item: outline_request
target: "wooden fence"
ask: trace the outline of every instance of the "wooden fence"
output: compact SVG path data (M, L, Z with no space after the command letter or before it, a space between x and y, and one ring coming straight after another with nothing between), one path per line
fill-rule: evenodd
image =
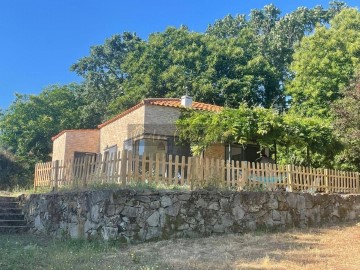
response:
M139 156L125 150L116 154L104 157L100 155L95 156L78 158L73 160L38 163L35 168L34 188L43 187L51 187L56 190L61 186L80 187L86 187L92 184L116 183L123 186L138 182L171 185L185 185L192 189L210 186L219 187L226 187L241 190L272 190L283 189L289 191L321 192L332 193L338 192L345 193L360 193L359 173L325 169L317 169L290 165L284 166L267 163L239 162L195 157L183 157L161 154L144 154Z

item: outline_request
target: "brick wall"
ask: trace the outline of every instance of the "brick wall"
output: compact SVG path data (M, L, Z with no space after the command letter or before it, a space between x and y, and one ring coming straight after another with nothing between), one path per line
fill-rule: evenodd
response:
M69 159L74 157L74 152L76 151L81 152L85 152L98 153L100 149L99 148L99 134L100 134L99 130L95 129L96 130L79 130L68 132L67 136L66 137L66 143L65 160Z
M67 131L59 137L54 140L53 145L53 155L52 160L64 160L73 159L75 151L82 152L87 152L98 153L100 149L99 148L99 132L98 128L93 130L75 130Z

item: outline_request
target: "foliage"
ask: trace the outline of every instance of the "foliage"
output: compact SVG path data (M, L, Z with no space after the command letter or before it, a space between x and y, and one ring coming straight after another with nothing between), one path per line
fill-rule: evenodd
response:
M192 32L185 27L178 29L169 27L165 32L151 35L147 43L139 43L137 49L129 54L123 66L129 75L122 85L125 90L125 94L110 105L115 113L129 105L127 101L131 100L135 103L145 97L179 97L186 93L193 96L196 100L209 103L214 103L219 105L238 106L240 101L245 101L251 105L262 104L271 104L274 97L261 88L264 84L270 84L276 76L276 71L257 53L257 49L252 41L254 37L252 33L244 31L241 38L225 40L220 40L214 37Z
M13 154L7 151L0 149L0 189L4 190L11 189L15 188L19 186L28 187L31 183L32 178L30 177L31 173L26 165L19 162Z
M195 154L199 154L210 145L219 142L245 144L253 142L257 142L262 146L273 148L276 146L280 149L280 163L289 163L301 165L310 165L317 166L324 165L333 166L325 159L337 152L340 146L333 133L331 123L320 118L316 117L300 117L291 113L285 114L280 114L275 110L261 107L251 108L245 105L241 105L238 109L234 109L226 108L219 113L201 112L190 110L184 110L180 118L177 122L178 135L183 142L190 143Z
M62 130L67 129L79 128L81 124L80 120L80 114L77 109L81 105L81 101L77 98L75 90L77 85L59 86L54 85L46 89L38 95L23 95L17 94L15 102L3 114L0 119L0 143L16 156L20 162L27 161L32 167L36 162L49 160L52 147L51 138Z
M82 113L82 118L84 122L90 123L93 128L109 116L108 109L108 105L116 98L124 95L124 91L122 84L128 75L123 69L122 65L129 53L133 51L138 43L142 40L133 33L125 32L121 35L117 34L105 40L104 44L92 47L90 51L90 55L82 58L70 67L74 71L79 75L84 77L84 86L78 89L79 94L84 101L83 105L80 109Z
M242 102L252 106L263 106L268 108L274 105L284 108L285 99L284 92L284 81L289 75L288 67L292 59L294 47L304 35L312 31L317 23L324 25L345 6L342 2L332 2L327 10L319 6L312 9L300 8L291 13L280 17L280 10L273 5L269 5L260 10L254 8L249 17L242 15L233 16L229 15L209 26L205 34L190 31L184 25L178 29L170 27L163 32L151 34L147 41L140 40L135 34L125 32L121 35L116 35L106 40L103 45L94 46L90 51L90 55L81 59L71 67L84 78L84 88L82 88L82 97L87 101L82 110L84 117L90 121L101 121L113 114L117 114L147 97L179 97L187 92L198 101L237 108Z
M330 104L341 97L340 89L347 86L354 75L356 70L360 65L360 12L356 9L348 9L343 10L330 21L330 27L317 27L314 34L304 38L294 54L294 59L291 68L295 76L288 84L288 93L291 97L291 104L293 110L304 115L316 115L329 117L330 108Z
M343 152L338 156L339 162L342 166L342 168L355 170L360 171L360 109L360 77L359 73L352 82L349 87L343 89L342 94L343 92L344 97L333 104L332 108L334 113L336 117L335 122L336 131L338 135L346 146Z

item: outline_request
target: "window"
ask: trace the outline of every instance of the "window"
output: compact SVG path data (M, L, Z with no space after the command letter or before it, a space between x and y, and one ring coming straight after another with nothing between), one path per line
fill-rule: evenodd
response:
M144 152L149 153L167 153L167 141L163 139L164 140L158 139L141 139L136 141L135 142L135 153L139 155L140 156L142 156Z
M245 145L231 144L229 150L229 145L225 146L225 155L227 160L232 159L230 160L239 161L248 161L253 162L257 161L260 157L260 146L258 145L250 145L252 144ZM230 155L229 153L230 150Z

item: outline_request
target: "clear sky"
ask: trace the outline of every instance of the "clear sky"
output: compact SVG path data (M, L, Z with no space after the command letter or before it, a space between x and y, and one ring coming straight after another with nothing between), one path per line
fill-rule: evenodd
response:
M78 82L82 80L74 73L69 71L69 67L81 57L88 55L90 46L102 44L104 40L114 34L126 31L135 32L141 37L146 39L150 33L164 31L167 26L174 26L187 25L191 30L201 32L206 31L207 25L229 14L249 14L251 9L260 8L269 3L273 3L285 13L293 10L299 6L313 7L319 4L327 7L329 1L319 0L276 0L270 1L218 0L103 0L0 0L0 108L6 109L14 99L14 93L38 94L44 87L53 84L65 84L71 82ZM346 3L350 6L360 6L359 0L347 0Z

